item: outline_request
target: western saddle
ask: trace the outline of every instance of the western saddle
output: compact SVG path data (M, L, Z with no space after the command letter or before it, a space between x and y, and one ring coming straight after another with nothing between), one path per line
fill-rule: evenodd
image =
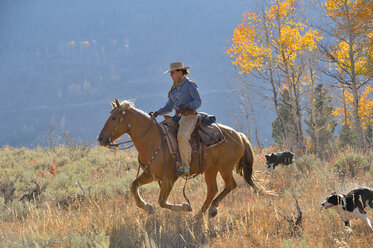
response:
M206 150L224 141L225 141L225 137L219 126L215 122L215 117L203 113L199 113L197 122L194 130L191 136L190 142L192 149L192 160L191 164L193 164L198 160L199 170L198 174L202 173L204 169L206 155L205 157ZM180 162L180 156L179 152L177 139L178 125L179 116L165 116L165 120L160 123L166 139L170 152L177 162Z

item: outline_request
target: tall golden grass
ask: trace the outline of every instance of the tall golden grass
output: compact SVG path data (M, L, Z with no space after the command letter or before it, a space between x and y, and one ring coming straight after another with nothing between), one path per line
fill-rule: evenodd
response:
M234 175L239 186L224 199L215 218L205 217L198 221L193 217L202 205L206 191L203 176L199 176L188 182L186 192L192 204L193 213L175 213L161 208L157 205L159 188L156 183L140 188L141 196L155 207L155 213L150 216L136 206L133 198L129 191L130 182L135 179L137 173L136 152L132 151L114 154L98 147L92 148L86 156L78 158L69 156L69 150L64 147L49 149L38 148L33 150L4 147L0 149L1 170L6 172L0 176L0 185L8 185L12 182L15 190L12 199L5 204L4 195L0 194L0 247L370 247L373 243L373 235L361 220L352 220L352 229L346 229L335 211L320 209L320 203L333 191L345 193L354 188L362 186L373 187L373 155L368 153L360 156L364 161L364 167L354 167L354 176L350 177L350 170L343 174L336 169L336 164L353 151L337 153L330 161L322 161L314 155L305 155L297 159L295 164L288 166L280 166L270 173L265 173L264 151L255 153L257 177L265 187L278 193L278 197L268 196L257 193L250 188L239 175ZM44 189L36 199L29 201L20 201L20 197L28 191L35 181ZM180 179L176 184L168 202L177 203L183 202L182 189L185 180ZM295 200L297 198L302 214L301 225L296 226L295 222L298 216ZM59 204L62 199L72 199L66 204ZM223 182L219 178L219 190L223 188ZM373 209L367 214L372 218ZM54 171L49 168L56 167Z

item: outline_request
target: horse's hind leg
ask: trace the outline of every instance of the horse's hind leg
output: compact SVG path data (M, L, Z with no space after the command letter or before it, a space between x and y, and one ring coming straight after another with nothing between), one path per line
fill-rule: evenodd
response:
M176 212L185 211L192 211L192 209L190 205L186 203L180 204L171 204L167 202L167 200L172 189L174 184L174 181L168 180L167 179L163 181L162 182L159 198L159 204L162 208L166 208Z
M135 199L135 201L138 207L143 209L149 213L151 213L150 214L154 212L154 210L151 204L147 203L143 200L139 194L138 189L138 187L149 183L153 181L154 179L152 176L144 172L136 179L136 180L132 182L131 189L131 191Z
M207 187L207 192L206 199L201 209L197 215L197 219L201 218L202 216L208 208L210 206L211 202L215 196L218 191L216 176L217 176L217 171L214 167L213 169L207 170L205 172L205 180Z
M218 208L220 203L226 195L232 191L237 185L237 184L234 179L232 173L232 171L221 171L220 173L225 183L225 185L224 189L213 201L209 209L209 216L213 217L217 215L217 208Z

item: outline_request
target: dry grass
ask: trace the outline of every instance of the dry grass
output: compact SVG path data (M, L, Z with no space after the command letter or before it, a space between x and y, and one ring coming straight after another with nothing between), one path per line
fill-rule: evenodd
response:
M100 194L88 197L81 201L75 201L66 208L57 206L52 199L40 199L35 202L24 202L27 212L20 216L0 220L0 247L11 247L369 247L373 242L373 235L361 220L352 220L352 231L344 228L344 224L333 210L321 210L320 204L328 194L334 191L345 193L358 186L373 186L373 171L358 174L355 178L342 178L333 168L333 162L323 162L313 158L306 157L295 165L278 167L270 173L261 172L264 168L263 154L257 154L257 176L267 188L275 190L279 195L278 197L264 196L251 190L240 176L234 175L239 186L224 199L215 218L209 219L206 215L202 221L196 221L193 217L202 205L205 195L205 186L202 175L188 182L187 193L193 207L193 213L176 213L162 209L157 205L159 188L156 183L140 190L143 198L155 206L155 214L149 215L135 206L133 197L129 194L121 193L110 195ZM124 182L129 183L129 179L124 176L129 175L134 178L138 169L133 166L120 173L114 164L104 175L109 178L122 177ZM183 202L182 192L183 180L178 180L168 202L177 203ZM294 222L298 215L293 194L296 196L303 214L301 226L295 227ZM1 211L12 211L11 207L4 205ZM308 160L312 160L312 166L306 165ZM114 156L104 152L101 156ZM222 189L222 180L219 180L220 189ZM102 151L93 149L94 154ZM372 218L372 210L367 214ZM96 176L93 172L89 175Z

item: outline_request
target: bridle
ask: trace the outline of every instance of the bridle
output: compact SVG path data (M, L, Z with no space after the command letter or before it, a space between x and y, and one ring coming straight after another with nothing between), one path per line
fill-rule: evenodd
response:
M152 124L154 121L155 120L153 116L151 120L149 123L149 124L144 132L139 136L135 138L132 138L131 140L118 143L114 143L112 140L112 138L114 134L120 126L124 119L127 125L127 134L130 129L131 125L129 121L127 119L125 113L126 115L126 110L122 110L117 107L116 107L110 112L112 112L116 109L117 109L121 112L121 116L119 121L112 133L110 137L109 149L113 151L121 150L125 150L129 149L134 146L134 141L144 137L150 129ZM132 144L128 146L120 147L120 145L126 144L130 144L128 143L132 143Z
M146 163L142 163L138 158L139 166L136 178L138 178L140 167L142 167L147 174L152 175L149 169L150 165L158 154L164 145L167 133L167 132L162 135L162 131L160 126L157 122L154 116L151 116L151 120L145 131L139 136L131 140L118 143L112 143L112 137L113 135L119 127L122 121L125 120L128 129L127 134L130 129L131 125L128 121L126 117L126 110L122 110L116 107L110 112L113 112L117 108L121 113L120 120L115 128L112 133L110 137L109 149L114 151L121 150L125 150L129 149L134 146L134 141L139 139L145 136L150 129L153 122L155 122L160 133L161 139L161 143L156 149L150 160ZM164 147L163 152L163 159L164 179L166 176L166 150ZM185 190L188 178L186 176L185 183L183 189L183 196L190 206L191 205L189 200L186 195ZM120 148L119 146L123 144L127 144L132 142L132 145L125 147ZM159 188L161 186L160 180L158 181Z
M130 148L134 146L134 141L139 139L143 137L147 134L150 129L154 121L156 124L161 136L161 143L156 149L150 160L146 163L142 163L138 158L139 166L139 170L141 166L150 176L151 174L149 169L150 165L155 158L158 154L164 145L167 133L164 133L163 137L162 135L162 131L160 126L157 122L154 116L151 116L151 120L149 124L143 133L139 136L135 138L132 138L132 140L127 141L119 143L114 143L111 141L113 135L121 124L124 119L125 121L128 129L127 134L131 126L126 117L126 110L122 110L117 107L116 107L110 112L112 112L116 109L120 110L121 114L120 120L115 128L112 133L110 137L109 149L113 150L114 152L118 150L125 150ZM163 160L164 174L165 172L165 159L166 154L165 153L165 149L163 149ZM133 143L132 145L125 147L120 148L119 146L123 144L127 144L128 143ZM137 176L138 178L139 171L138 169ZM160 187L160 183L158 180L159 185Z

